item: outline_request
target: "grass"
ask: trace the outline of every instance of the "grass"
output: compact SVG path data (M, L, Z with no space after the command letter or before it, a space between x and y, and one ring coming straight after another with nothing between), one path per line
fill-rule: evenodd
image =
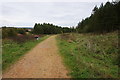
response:
M40 42L48 38L50 36L45 36L43 37L42 37L38 40L32 40L22 43L18 43L11 40L6 39L8 40L3 40L2 47L3 45L2 50L3 50L2 53L2 70L5 71L9 66L10 68L10 65L14 63L22 56L36 45Z
M118 61L119 63L118 56L118 37L117 32L111 32L113 33L101 34L97 35L93 34L74 34L76 33L70 34L63 34L58 36L57 39L59 48L61 55L63 58L65 64L70 70L69 76L70 75L74 78L117 78L118 76Z

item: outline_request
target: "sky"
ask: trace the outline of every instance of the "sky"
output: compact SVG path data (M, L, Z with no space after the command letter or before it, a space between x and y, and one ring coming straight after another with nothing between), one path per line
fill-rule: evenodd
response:
M100 6L100 5L103 1L104 4L107 0L68 0L70 1L66 0L28 0L1 0L0 7L0 26L18 27L33 27L35 23L54 23L52 24L64 27L68 27L77 26L78 22L85 18L90 16L95 5ZM110 1L112 0L109 0Z

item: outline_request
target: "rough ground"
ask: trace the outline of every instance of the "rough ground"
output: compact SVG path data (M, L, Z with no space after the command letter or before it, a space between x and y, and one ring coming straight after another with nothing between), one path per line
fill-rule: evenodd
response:
M50 37L37 45L37 46L30 51L24 56L15 64L7 71L3 74L3 78L69 78L69 76L67 76L67 71L62 62L61 58L58 53L58 49L56 45L56 43L55 36L52 36Z

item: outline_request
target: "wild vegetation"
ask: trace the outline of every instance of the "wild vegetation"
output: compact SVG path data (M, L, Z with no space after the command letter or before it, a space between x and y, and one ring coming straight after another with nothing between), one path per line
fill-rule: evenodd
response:
M2 64L3 62L2 67L3 71L7 69L9 66L15 62L28 51L31 49L37 44L47 38L49 37L44 35L39 35L40 37L39 41L38 39L37 41L34 37L34 34L30 34L33 32L29 32L28 29L24 28L20 28L8 27L2 27Z
M120 2L107 2L105 5L101 4L102 5L98 8L99 7L95 6L91 15L91 16L84 19L80 22L79 22L77 27L76 28L77 33L72 33L63 34L59 35L57 39L60 52L63 57L65 65L69 68L70 72L69 75L70 75L74 78L118 78L119 74L118 69L119 71L119 65L118 50L119 52L118 41L119 37L118 36L118 32L120 25L120 15L119 17L120 11ZM80 33L82 34L78 34L78 33Z
M30 39L26 41L26 39L23 38L21 43L20 41L22 40L19 41L18 39L18 42L13 41L15 40L9 39L4 39L2 43L2 64L3 62L2 67L3 71L7 69L5 68L7 68L12 64L15 62L28 51L34 47L35 45L49 37L50 36L45 36L41 37L39 40L31 39ZM24 39L25 41L23 41ZM19 38L20 40L20 37Z
M31 32L28 32L31 34L27 34L27 29L21 28L10 28L2 27L2 37L3 41L2 45L3 53L2 51L3 62L2 60L3 66L3 70L5 70L5 69L16 61L28 51L32 48L37 44L47 38L48 36L43 37L40 35L53 34L60 34L57 38L60 53L62 56L65 64L68 68L70 71L69 75L70 75L74 78L117 78L119 74L118 73L119 66L118 50L119 52L118 41L119 37L118 36L118 32L120 25L120 15L119 17L120 11L120 2L107 2L104 6L102 3L99 8L95 6L90 17L88 17L79 22L76 28L72 27L71 28L54 25L49 23L45 23L41 24L39 23L35 23L34 27ZM35 40L34 35L38 35L42 38L38 40Z
M95 6L92 12L91 16L84 19L80 22L79 22L77 27L77 31L80 33L84 32L85 33L92 32L97 33L101 33L114 31L119 29L120 25L120 15L119 17L120 11L120 1L118 2L107 2L104 6L102 2L101 6L98 8L99 7Z
M2 38L8 38L17 36L17 34L21 34L25 35L26 34L26 30L28 29L22 28L7 27L5 26L6 27L2 27Z
M74 78L117 78L119 74L118 73L119 58L118 57L118 35L117 31L115 32L104 34L99 35L93 34L77 34L73 33L69 34L62 34L58 36L57 41L58 39L58 44L60 52L61 56L62 55L65 65L69 68L70 72L69 75L70 75Z
M59 26L54 25L49 23L42 23L44 24L37 23L39 24L35 23L34 28L33 30L34 34L56 34L63 33L67 33L75 31L74 27L69 28L67 27L63 27L63 28Z

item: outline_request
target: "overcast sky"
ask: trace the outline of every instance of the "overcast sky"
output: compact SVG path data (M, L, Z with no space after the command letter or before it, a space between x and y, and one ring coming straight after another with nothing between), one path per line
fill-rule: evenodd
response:
M103 2L109 1L107 0L89 0L73 0L75 1L71 0L69 2L64 0L63 1L57 0L58 1L52 0L48 0L50 1L45 0L40 1L36 0L25 0L27 1L19 0L17 1L13 0L9 0L9 3L8 0L2 0L2 2L0 6L1 13L0 14L0 26L6 26L17 27L15 26L22 27L33 27L34 25L34 23L42 23L44 22L49 23L53 23L53 24L65 27L76 26L78 22L85 18L90 16L93 8L94 8L95 5L99 5L98 6ZM93 2L90 2L91 1Z

